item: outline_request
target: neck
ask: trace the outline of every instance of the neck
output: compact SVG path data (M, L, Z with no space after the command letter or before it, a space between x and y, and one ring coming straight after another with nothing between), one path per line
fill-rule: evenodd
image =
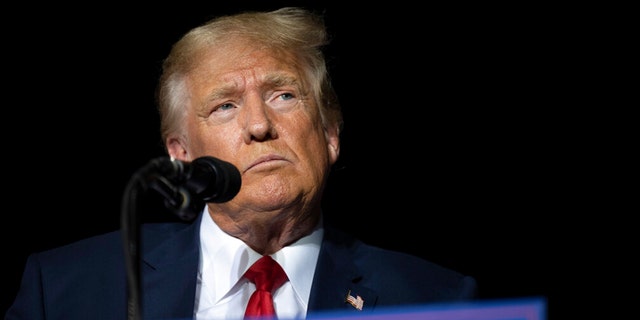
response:
M216 210L209 205L208 211L215 223L226 233L241 240L254 250L263 255L269 255L274 253L305 236L311 234L319 222L321 211L319 208L311 211L303 212L299 211L283 210L266 212L244 211L231 215L222 211Z

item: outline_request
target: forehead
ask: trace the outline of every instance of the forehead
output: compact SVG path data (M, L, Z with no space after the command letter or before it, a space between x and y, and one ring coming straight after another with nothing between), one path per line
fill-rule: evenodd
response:
M289 73L293 76L300 75L300 67L293 53L283 50L270 47L246 40L240 39L233 39L211 45L201 50L194 61L190 74L197 80L208 82L217 80L222 82L233 81L237 81L237 78L258 77L266 74L275 72L282 73Z

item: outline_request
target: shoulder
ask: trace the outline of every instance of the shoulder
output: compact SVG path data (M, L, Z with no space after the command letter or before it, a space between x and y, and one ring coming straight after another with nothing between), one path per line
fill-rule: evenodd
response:
M92 265L99 266L105 263L114 260L119 264L124 256L124 238L120 229L78 240L62 246L53 248L47 250L32 254L30 260L37 260L40 264L62 266L68 267L73 266L81 266ZM151 224L143 224L140 228L140 232L145 246L149 246L185 229L189 225L182 223L153 223Z
M337 229L327 228L325 234L326 239L336 247L343 245L346 252L354 262L362 269L382 272L387 269L410 271L417 270L427 270L440 276L449 274L454 275L459 274L456 271L449 269L418 256L395 250L392 250L368 244L353 236L343 231Z
M340 230L328 228L325 231L325 248L336 251L335 260L340 259L353 263L353 268L362 275L363 284L371 287L375 287L381 290L391 289L407 293L413 292L417 295L425 295L425 298L440 299L466 299L476 297L476 279L470 276L420 257L403 252L392 250L370 245ZM437 296L427 297L432 294Z

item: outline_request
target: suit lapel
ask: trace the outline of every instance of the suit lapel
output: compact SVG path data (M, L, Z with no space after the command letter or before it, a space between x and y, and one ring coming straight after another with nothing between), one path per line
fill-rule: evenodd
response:
M189 317L193 316L199 258L199 229L201 218L197 218L192 224L175 224L163 226L163 229L145 229L143 233L143 261L142 265L143 295L144 299L143 304L144 316L151 318L182 317Z
M333 310L333 311L350 312L371 311L376 303L378 294L369 288L360 285L363 276L361 271L354 263L354 258L350 252L348 247L352 239L338 233L334 230L325 227L325 232L312 287L308 311L313 312Z

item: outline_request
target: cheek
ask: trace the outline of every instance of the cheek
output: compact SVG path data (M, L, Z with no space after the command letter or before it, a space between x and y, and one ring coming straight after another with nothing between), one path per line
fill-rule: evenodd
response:
M190 146L194 154L201 155L209 155L219 157L229 154L229 150L237 149L232 147L234 145L235 141L239 139L238 129L221 126L209 127L205 126L201 126L196 130L194 130L190 136Z
M319 170L322 168L326 167L331 160L331 150L328 149L329 145L325 137L324 133L320 130L313 131L309 130L304 138L298 140L299 148L303 150L310 163L314 167L310 170Z

